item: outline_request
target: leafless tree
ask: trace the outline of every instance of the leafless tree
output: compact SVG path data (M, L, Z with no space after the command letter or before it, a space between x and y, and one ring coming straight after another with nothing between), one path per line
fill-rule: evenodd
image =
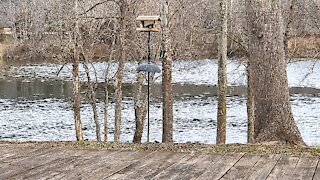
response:
M173 105L172 82L172 54L173 52L171 44L171 36L169 27L170 27L168 16L170 16L169 7L169 1L165 0L160 0L161 27L162 29L162 41L161 39L162 44L161 44L164 55L162 58L162 82L163 104L163 130L162 139L163 143L172 143L173 141Z
M80 43L79 39L80 37L79 18L78 13L79 15L79 5L78 0L74 0L74 10L76 15L75 22L75 29L73 42L74 44L73 55L74 59L73 66L73 91L74 105L73 103L74 116L76 135L76 137L78 141L83 141L82 123L80 117L81 92L80 87L79 72L80 52L80 47L78 43Z
M228 4L227 0L220 0L220 33L219 48L218 59L219 63L218 68L218 101L217 122L217 132L216 143L219 144L225 144L226 142L226 107L227 85L227 72L226 68L227 62L227 48L228 42L227 44L228 26Z
M121 120L122 100L122 84L124 69L125 53L126 53L124 48L125 44L125 40L124 39L126 35L126 32L125 27L129 20L127 14L128 16L128 4L127 0L120 0L118 5L120 6L120 17L121 17L119 25L120 26L119 33L119 45L120 43L119 50L119 54L120 56L118 60L118 68L115 79L115 131L114 140L115 144L120 142L121 128Z
M253 90L255 105L255 142L265 142L276 141L289 144L298 145L305 145L298 128L293 118L289 97L289 92L286 68L286 63L284 45L283 41L284 37L284 29L282 15L281 0L277 1L267 0L263 1L255 0L248 0L247 5L249 32L249 41L250 65L249 67L253 74Z

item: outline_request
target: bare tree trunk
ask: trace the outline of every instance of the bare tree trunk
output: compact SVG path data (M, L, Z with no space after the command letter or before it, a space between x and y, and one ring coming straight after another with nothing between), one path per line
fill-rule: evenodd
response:
M75 123L76 137L77 141L83 141L82 122L81 124L80 113L80 102L81 104L80 95L80 82L78 73L79 69L79 63L77 62L76 61L73 65L73 95L74 99L73 101L74 119Z
M108 143L108 117L109 113L108 115L109 100L108 97L109 99L108 92L108 84L107 77L105 83L106 81L106 83L104 91L105 95L104 104L104 143Z
M253 85L255 106L255 142L267 142L274 141L296 145L305 145L298 128L295 123L291 109L287 76L284 46L284 31L281 5L281 1L267 0L250 0L247 5L249 30L249 41L250 65L252 65L252 76L254 81Z
M125 44L124 43L125 33L125 29L127 21L127 19L126 14L128 9L128 5L126 0L121 0L119 4L120 4L120 12L122 17L120 21L119 43L120 45L120 57L118 65L118 69L116 74L115 85L115 129L114 142L116 143L120 143L121 127L121 120L122 100L122 85L124 66L124 60L125 56L124 51Z
M119 66L116 74L115 87L115 125L115 129L114 142L116 143L120 143L121 127L121 119L122 101L122 80L123 76L124 64L123 60L120 60L119 62Z
M228 22L228 2L225 0L220 0L220 39L219 48L218 59L219 63L218 72L218 101L217 122L217 132L216 143L219 144L225 144L226 142L226 107L227 85L227 74L226 70L227 58L227 41L228 25L227 20Z
M99 122L97 109L96 102L96 98L94 88L94 86L92 82L88 66L86 65L88 64L84 64L84 68L87 76L89 92L89 98L93 113L94 117L94 120L96 128L96 137L98 142L101 142L101 137L100 132L101 132L100 128L100 124Z
M134 104L135 112L135 120L136 126L133 142L136 143L140 144L141 143L142 135L143 135L144 123L146 117L147 111L147 97L146 99L144 94L143 96L142 90L143 76L140 72L137 76L137 91L136 89L137 94L135 96L135 106ZM143 97L145 98L142 98Z
M163 105L163 130L162 139L163 143L172 143L173 141L173 105L172 82L172 52L170 32L168 20L169 12L169 8L168 1L166 0L160 0L161 25L162 29L162 51L164 51L164 57L162 57L162 83Z
M140 144L141 142L144 126L144 119L142 117L141 108L141 95L142 95L141 91L142 87L139 83L139 81L138 80L137 87L138 85L135 97L135 102L134 106L135 114L135 131L133 141L133 143L137 143ZM143 76L140 74L138 74L138 76Z
M104 143L108 143L108 126L109 128L108 123L109 123L108 120L109 112L108 114L109 101L108 81L109 82L108 76L110 65L108 61L108 65L105 66L107 66L105 70L105 84L106 82L104 90L105 95L104 104ZM111 61L111 60L113 56L112 51L110 57L109 61ZM114 44L113 43L112 50L114 46Z
M75 31L74 44L74 60L75 62L73 64L73 95L74 99L73 101L74 119L75 123L76 137L77 141L83 141L83 137L82 126L80 115L80 111L81 97L80 86L79 73L78 75L79 69L79 59L78 44L79 26L79 22L78 15L76 15L75 27L76 33ZM75 14L79 13L78 12L78 0L75 0L74 2L75 8L74 6Z
M247 67L247 118L248 122L247 126L247 142L249 143L253 143L254 141L254 124L255 120L254 111L254 104L253 87L253 82L252 71L251 66L249 61L248 60Z
M109 58L109 63L108 61L105 70L105 75L104 79L106 84L105 85L104 91L105 93L105 97L104 104L105 102L104 109L104 143L107 143L108 141L108 127L109 127L108 123L108 119L109 113L108 114L109 100L109 95L108 86L109 82L108 73L109 75L110 61L111 63L114 57L114 55L116 40L116 36L117 35L113 34L112 39L111 50ZM114 27L115 29L115 24Z

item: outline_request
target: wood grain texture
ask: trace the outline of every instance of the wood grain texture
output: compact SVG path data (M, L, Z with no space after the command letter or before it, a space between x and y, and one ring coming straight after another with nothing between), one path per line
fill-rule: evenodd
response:
M197 152L184 152L139 151L133 150L128 151L94 150L84 150L65 147L28 147L11 144L6 145L0 145L0 179L157 179L192 180L197 179L201 180L206 179L253 179L257 180L274 179L320 179L319 157L303 155L301 156L277 155L273 154L269 155L235 153L217 154L208 154Z
M189 179L191 180L196 179L204 173L207 169L209 167L214 164L222 158L224 156L221 154L215 154L211 155L208 155L204 156L201 160L196 163L191 167L188 169L188 173L184 173L179 175L179 176L174 179L176 180L182 180Z
M300 158L299 157L289 156L284 154L275 166L272 171L267 178L268 180L277 179L279 178L277 177L281 177L284 179L290 179L292 176L292 174Z
M312 180L315 173L316 168L319 161L319 159L314 157L306 156L301 156L299 161L293 173L292 179L307 180Z
M317 163L315 172L314 173L313 178L314 180L319 179L320 179L320 160L318 156L317 160L318 158L318 163Z
M260 158L261 157L260 155L246 154L228 171L221 179L223 180L232 179L241 179L245 177L246 175L250 170L256 163Z
M199 161L204 157L204 155L198 154L193 154L186 156L182 159L168 168L161 172L153 178L150 179L164 179L162 180L172 179L179 176L180 174L185 173L189 173L188 170L189 168Z
M187 154L183 153L166 152L166 154L158 156L158 154L155 156L154 154L151 161L143 163L138 163L139 165L138 167L134 169L134 171L131 170L131 174L125 177L127 179L150 179L166 169L174 164L178 162L183 158L187 156Z
M277 163L278 161L281 157L281 155L262 155L260 159L258 161L254 166L247 174L243 179L246 180L265 180L268 176Z
M198 178L199 180L210 179L218 179L222 178L225 174L230 169L242 158L244 154L242 153L228 153L230 154L225 154L219 161L211 166Z
M96 160L87 165L83 164L84 168L82 168L86 171L82 171L81 174L76 175L69 178L69 173L67 173L67 178L65 177L63 178L68 179L72 179L81 177L81 179L102 179L109 176L123 168L129 165L134 162L135 158L132 158L134 154L137 159L144 156L148 152L127 151L119 151L121 152L117 152L111 156L96 156Z

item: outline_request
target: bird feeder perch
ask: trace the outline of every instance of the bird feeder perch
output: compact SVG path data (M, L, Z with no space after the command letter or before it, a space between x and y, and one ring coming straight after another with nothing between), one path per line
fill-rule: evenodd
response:
M160 16L138 16L136 20L139 22L139 28L138 26L137 31L146 32L156 32L160 31Z

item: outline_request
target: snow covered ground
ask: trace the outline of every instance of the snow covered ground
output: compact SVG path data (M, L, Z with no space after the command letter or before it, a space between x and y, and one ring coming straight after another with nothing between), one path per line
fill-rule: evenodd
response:
M23 97L16 99L0 99L0 139L11 140L38 140L42 141L53 140L75 140L72 110L70 102L65 99L29 99ZM174 138L175 142L197 142L215 144L216 124L216 109L217 101L216 97L208 97L203 94L201 96L178 100L174 102ZM317 122L320 118L320 94L296 94L291 97L292 108L294 116L304 139L308 145L320 145L320 123ZM205 60L203 61L177 61L173 63L173 83L201 85L215 85L217 76L217 60ZM18 67L11 67L6 71L0 72L0 78L10 80L10 78L17 78L26 81L56 79L71 80L70 65L66 65L57 77L57 73L61 66L53 65L27 65ZM228 116L227 139L227 143L246 143L246 100L242 97L235 96L228 98ZM288 69L289 85L292 87L311 87L320 89L320 62L312 61L302 61L288 64ZM132 98L126 98L123 102L123 112L122 133L121 140L124 142L131 142L133 138L134 126L134 111ZM152 103L150 112L151 116L151 141L156 141L161 142L162 110L160 103ZM229 85L244 85L246 82L244 66L235 62L231 61L228 63ZM95 139L95 131L90 104L83 104L81 112L83 121L84 131L85 138L91 140ZM135 78L135 69L138 65L134 63L126 63L126 82L133 82ZM97 79L103 82L105 63L96 63L92 69L96 69ZM113 114L114 104L110 104L110 118L109 137L113 140ZM101 123L103 115L102 109L103 103L98 103ZM116 64L111 65L110 78L114 75ZM146 133L142 138L146 141ZM156 83L161 83L159 79Z
M2 99L0 102L0 139L11 140L38 140L42 141L53 140L75 140L74 134L73 115L71 109L71 104L61 99L23 100L14 100ZM215 98L208 98L206 99L194 99L187 101L176 101L174 104L174 138L175 142L197 142L215 144L216 124L216 109L217 102ZM295 119L302 133L303 137L308 145L320 145L320 123L318 123L320 112L319 106L320 102L320 97L312 97L296 96L292 98L292 107ZM234 97L228 98L228 112L227 143L246 143L246 102L244 98ZM133 138L134 128L134 116L133 101L124 101L121 141L126 142L131 142ZM151 129L151 141L156 141L161 142L161 130L162 124L161 119L162 113L161 104L156 103L151 105L150 111ZM95 140L95 129L90 106L85 103L81 109L85 139ZM109 137L113 139L114 126L113 125L113 103L110 107L110 118ZM102 109L103 103L99 103L100 114L99 116L102 123L103 114ZM146 139L146 134L144 134L144 142Z

